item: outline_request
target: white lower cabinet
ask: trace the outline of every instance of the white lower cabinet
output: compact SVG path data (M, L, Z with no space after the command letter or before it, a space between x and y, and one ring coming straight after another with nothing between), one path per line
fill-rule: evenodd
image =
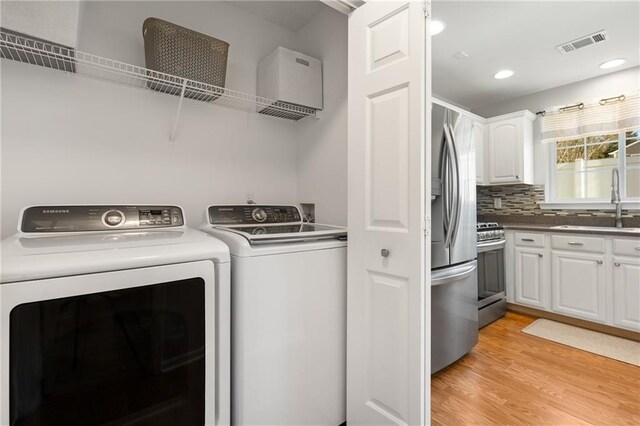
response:
M640 332L640 259L619 257L613 257L613 319L614 325L635 330Z
M604 255L598 255L575 252L568 252L552 251L552 311L592 321L606 323L606 291Z
M548 309L545 292L545 283L544 250L525 247L515 247L515 290L514 301L517 303L543 309Z
M640 331L640 239L605 235L594 235L506 230L507 243L505 251L507 300L512 303L634 331Z

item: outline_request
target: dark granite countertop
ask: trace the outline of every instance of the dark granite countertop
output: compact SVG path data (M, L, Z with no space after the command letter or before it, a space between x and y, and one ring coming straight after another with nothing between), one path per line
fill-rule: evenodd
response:
M619 231L614 226L616 220L612 217L580 216L569 216L571 217L552 215L554 216L540 215L513 215L485 214L483 215L478 215L478 222L496 222L508 229L537 231L542 232L609 235L640 238L640 232L630 230L633 229L640 229L640 216L622 216L623 228ZM603 229L586 229L554 228L563 225L593 227L600 227Z
M503 223L504 229L525 230L543 232L563 233L608 235L640 238L640 228L622 228L620 229L612 227L608 229L607 228L599 229L586 229L564 228L557 228L558 225L544 224L530 224L508 223Z

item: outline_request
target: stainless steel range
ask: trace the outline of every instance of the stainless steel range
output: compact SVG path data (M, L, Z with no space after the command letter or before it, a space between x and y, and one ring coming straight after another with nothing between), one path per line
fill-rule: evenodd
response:
M503 227L494 222L485 223L477 222L478 282L478 327L481 328L505 315L506 311L506 304L504 258L505 237Z

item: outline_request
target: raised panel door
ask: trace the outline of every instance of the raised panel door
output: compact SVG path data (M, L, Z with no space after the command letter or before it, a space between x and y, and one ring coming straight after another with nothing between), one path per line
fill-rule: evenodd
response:
M628 259L617 257L614 258L613 277L613 319L615 325L633 330L640 331L640 260L636 259Z
M426 424L429 418L429 384L430 300L429 284L425 282L430 256L429 245L425 245L425 197L430 196L430 187L425 188L425 167L431 164L430 151L425 149L425 135L430 133L425 107L431 87L427 84L428 60L424 2L367 2L349 16L349 132L348 136L349 190L348 219L349 223L347 313L347 421L349 425L389 425Z
M472 140L474 141L476 152L476 184L485 184L484 150L484 142L485 144L484 135L484 125L474 121L472 131Z
M606 302L605 273L603 255L590 255L582 253L562 252L554 251L552 255L553 270L552 287L552 307L554 312L585 319L600 322L606 322L606 314L605 310Z
M515 302L521 304L543 309L547 309L545 301L545 288L544 284L545 276L543 250L538 250L526 248L521 248L515 247Z
M522 141L522 124L520 119L512 119L489 124L489 183L505 183L516 182L521 179L522 159L521 161Z

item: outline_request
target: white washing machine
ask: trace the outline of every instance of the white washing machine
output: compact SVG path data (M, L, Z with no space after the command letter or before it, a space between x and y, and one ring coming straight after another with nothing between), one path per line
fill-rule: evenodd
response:
M2 241L0 288L0 424L84 425L97 424L159 424L226 425L230 423L230 256L225 244L199 231L186 228L182 209L176 206L47 206L26 208L22 213L17 234Z
M209 207L206 215L208 223L201 228L227 243L231 252L232 285L232 423L239 425L339 425L346 420L346 229L342 228L303 222L300 212L296 206L250 205L217 205Z

